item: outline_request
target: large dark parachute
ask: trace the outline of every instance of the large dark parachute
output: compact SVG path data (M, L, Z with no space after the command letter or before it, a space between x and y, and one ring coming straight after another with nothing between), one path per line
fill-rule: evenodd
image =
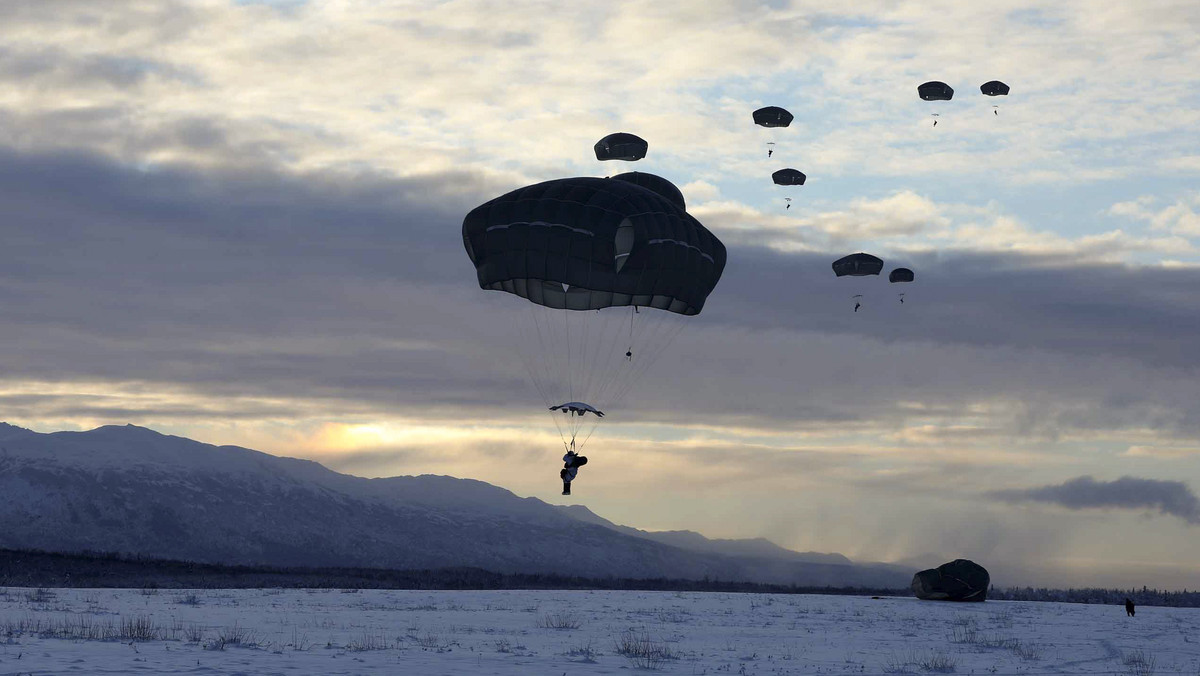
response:
M896 268L889 273L889 283L898 283L913 282L915 278L913 271L907 268Z
M840 258L831 265L837 277L850 276L860 276L879 275L882 270L884 263L881 259L872 255L860 252Z
M480 288L506 291L547 307L590 311L615 306L653 307L685 315L698 314L721 275L726 261L726 248L712 233L672 201L631 182L585 177L552 180L515 190L473 209L463 221L464 246L476 268Z
M955 91L948 85L939 81L929 81L918 86L918 92L921 99L929 101L951 100Z
M557 179L517 189L473 209L463 220L463 241L482 289L503 291L531 301L514 303L510 312L518 338L514 352L523 361L531 382L549 409L566 450L578 450L588 442L602 410L611 415L654 362L665 353L675 335L701 311L727 263L725 245L683 209L683 196L667 179L633 172L609 179L586 177Z
M669 200L681 209L686 209L683 193L669 180L653 174L641 172L627 172L610 177L611 179L629 182L647 189Z
M601 161L616 160L634 161L644 158L648 150L648 143L643 139L633 134L622 132L607 135L597 142L594 147L596 158Z
M788 127L795 117L788 111L780 107L774 106L769 106L753 111L753 119L755 124L764 127Z
M984 83L980 88L983 95L990 96L1005 96L1009 94L1010 89L1008 85L999 81L994 80Z
M786 168L774 172L772 175L773 182L778 185L783 185L787 186L794 185L804 185L806 178L805 174L793 168Z

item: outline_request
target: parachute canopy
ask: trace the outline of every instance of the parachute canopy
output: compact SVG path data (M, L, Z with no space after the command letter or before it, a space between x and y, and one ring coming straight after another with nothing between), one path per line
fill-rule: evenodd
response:
M643 139L633 134L622 132L607 135L598 141L594 147L596 158L601 161L614 160L636 161L645 157L648 149L648 143Z
M770 128L775 127L788 127L794 119L793 115L785 109L775 106L769 106L753 111L753 121L757 125Z
M653 174L638 172L627 172L610 177L614 180L625 181L645 188L669 200L681 209L686 209L683 195L679 189L668 180Z
M604 417L604 413L584 402L573 401L549 407L550 411L560 411L571 414L581 416L589 412L594 414L599 417Z
M918 86L918 92L921 99L928 101L951 100L955 91L948 85L939 81L929 81Z
M859 252L839 259L831 265L837 277L850 276L864 276L880 274L884 264L881 259L872 255Z
M793 168L787 168L776 171L772 175L773 182L778 185L804 185L806 178L805 174Z
M618 306L652 307L683 315L697 315L722 274L726 261L726 249L719 239L673 201L629 181L586 177L558 179L520 188L476 207L464 218L462 231L465 248L476 269L480 288L509 292L546 307L583 311Z
M915 277L913 271L907 268L896 268L889 273L889 283L896 283L913 282Z
M1005 96L1009 94L1010 89L1008 85L1002 82L995 80L984 83L980 88L983 95L990 96Z

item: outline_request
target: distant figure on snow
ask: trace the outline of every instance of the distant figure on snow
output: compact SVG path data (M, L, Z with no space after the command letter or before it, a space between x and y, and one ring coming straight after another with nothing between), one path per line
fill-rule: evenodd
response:
M571 495L571 483L576 476L579 468L587 463L587 456L578 455L572 450L568 450L563 457L564 463L564 467L560 472L560 477L563 482L563 488L562 495Z
M1128 616L1132 617L1135 616L1135 606L1131 599L1127 598L1125 600L1125 608Z

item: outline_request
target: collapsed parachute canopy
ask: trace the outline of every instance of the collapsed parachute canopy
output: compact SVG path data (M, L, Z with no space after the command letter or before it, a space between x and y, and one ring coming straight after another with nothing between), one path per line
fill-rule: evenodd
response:
M610 177L614 180L625 181L645 188L669 200L681 209L686 209L684 198L680 190L668 180L653 174L640 172L627 172Z
M547 307L575 310L593 310L616 306L652 307L684 315L697 315L723 272L727 252L720 240L674 202L632 182L578 176L553 180L521 188L474 208L464 219L462 232L466 250L476 268L480 288L505 291Z
M928 101L951 100L955 91L948 85L939 81L929 81L918 86L918 92L921 99Z
M622 132L607 135L597 142L594 147L596 158L601 161L614 160L636 161L645 157L648 149L648 143L643 139L633 134Z
M778 185L804 185L806 178L805 174L793 168L787 168L776 171L772 175L773 182Z
M769 128L776 127L788 127L795 117L788 111L780 107L774 106L769 106L753 111L754 124Z
M915 277L913 271L907 268L896 268L889 273L889 283L898 283L913 282Z
M884 264L881 259L872 255L859 252L839 259L831 265L837 277L850 276L864 276L880 274Z
M1002 82L995 80L984 83L980 88L983 95L990 96L1005 96L1009 94L1010 89L1008 85Z

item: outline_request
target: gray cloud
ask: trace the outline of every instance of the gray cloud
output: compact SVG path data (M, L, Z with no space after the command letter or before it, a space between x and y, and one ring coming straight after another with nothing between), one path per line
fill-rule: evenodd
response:
M1147 479L1125 476L1111 482L1099 481L1090 476L1082 476L1060 484L1027 489L996 491L990 494L996 499L1010 503L1041 502L1054 504L1074 510L1103 508L1132 510L1157 509L1160 513L1177 517L1193 525L1200 524L1200 500L1184 482Z
M511 357L507 298L479 291L460 241L461 216L473 206L507 188L466 171L399 180L370 172L290 174L263 169L134 169L89 155L0 152L0 199L5 205L5 245L0 252L0 301L6 338L0 352L9 380L153 383L228 402L271 397L270 404L229 403L215 408L278 415L280 396L301 411L318 402L328 413L416 411L450 416L467 409L487 418L530 409L520 361ZM1191 337L1200 333L1200 270L1081 262L1064 257L952 252L890 258L919 272L902 307L884 280L870 288L864 312L852 313L846 284L829 273L829 260L845 252L787 254L732 244L726 275L706 306L636 391L623 418L740 426L807 429L834 426L845 432L958 420L978 404L989 406L988 432L1051 438L1069 431L1156 428L1185 435L1200 433L1200 400ZM109 411L116 422L180 418L179 406L130 405L123 418L117 401L71 403L55 398L23 400L10 416L77 410Z

